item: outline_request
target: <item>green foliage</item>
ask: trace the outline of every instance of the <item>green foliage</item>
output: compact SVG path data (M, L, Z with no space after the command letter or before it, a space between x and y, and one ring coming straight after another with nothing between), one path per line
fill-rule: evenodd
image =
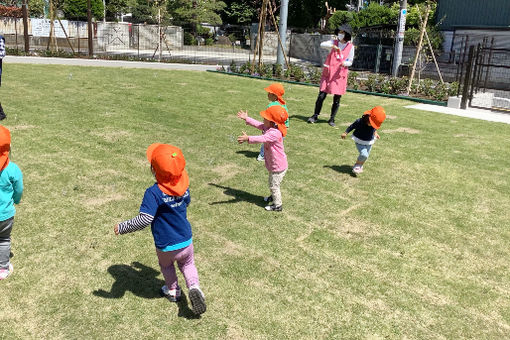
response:
M136 0L136 4L132 9L132 19L134 23L142 23L153 24L157 23L158 10L154 3L146 0Z
M197 41L195 37L191 33L187 32L184 32L184 45L197 45Z
M232 2L225 7L222 14L226 22L234 24L248 24L252 22L256 18L257 14L257 9L256 4L254 7L253 1L247 0L242 1L238 1Z
M307 75L306 79L308 83L309 82L315 84L319 84L321 77L322 73L320 68L311 66L307 68Z
M358 12L354 14L353 19L350 23L354 31L362 27L378 25L385 24L391 24L396 25L398 21L398 9L396 10L392 7L382 6L374 2L375 3L370 3L367 7Z
M283 68L281 64L274 64L273 68L274 70L274 76L277 78L282 78L283 74Z
M110 0L106 1L106 17L111 20L117 20L117 17L123 14L124 13L128 13L129 11L129 5L128 0Z
M347 83L348 87L355 90L359 89L359 83L358 79L357 79L359 75L358 72L354 71L350 71L348 75L348 79Z
M208 23L214 25L222 25L222 19L218 13L224 9L226 5L224 2L217 0L176 0L172 1L168 1L166 9L167 9L168 13L172 18L173 24L180 25L190 24L195 25L202 23Z
M78 20L87 21L87 0L64 0L62 8L66 19L73 20ZM103 19L104 11L103 13L104 8L103 5L102 0L91 0L91 6L92 16L97 20Z
M239 70L237 66L237 65L234 60L232 60L229 67L230 72L237 73Z
M42 0L29 0L28 2L29 16L32 18L43 18L44 16L44 12L45 2Z
M443 36L436 26L431 27L427 27L427 33L431 42L433 49L439 49L444 41ZM411 28L406 29L404 43L406 45L416 46L418 43L420 34L420 30L417 28ZM425 38L423 42L425 47L428 48Z
M329 20L328 23L328 28L332 31L333 31L338 27L342 25L342 24L349 23L353 20L354 16L353 17L353 12L347 11L336 11Z

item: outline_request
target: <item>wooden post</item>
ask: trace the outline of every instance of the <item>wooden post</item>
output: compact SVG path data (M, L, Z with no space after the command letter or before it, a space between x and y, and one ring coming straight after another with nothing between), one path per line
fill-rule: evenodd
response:
M425 13L425 18L422 25L416 53L413 64L410 77L409 82L406 93L408 95L410 92L418 60L422 47L423 39L426 28L427 23L430 9L430 4L427 3L427 5ZM419 9L418 5L416 5L418 7L418 11Z
M23 17L24 37L24 43L25 53L28 53L29 51L29 45L28 26L28 17L27 0L23 0L22 9Z
M434 51L427 32L425 28L425 37L427 41L429 48L431 52L432 57L438 73L438 75L442 84L444 84L443 78L439 67L437 61L435 57ZM423 24L423 19L422 21L421 13L418 11L419 18L420 22L420 24Z
M88 35L88 53L89 57L92 57L93 55L93 44L92 25L92 21L91 4L91 0L87 0L87 7Z
M74 55L75 53L74 49L73 47L68 36L60 19L59 17L58 20L58 21L65 35L67 41L73 53Z

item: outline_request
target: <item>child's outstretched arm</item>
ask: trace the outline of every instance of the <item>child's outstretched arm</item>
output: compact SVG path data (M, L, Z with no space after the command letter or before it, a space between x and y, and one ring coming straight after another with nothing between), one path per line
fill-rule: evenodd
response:
M154 217L150 215L144 213L140 213L139 215L129 220L119 223L114 227L114 231L115 235L124 234L137 231L143 229L152 223Z
M241 136L238 136L237 140L239 144L241 144L245 142L248 142L249 138L250 137L246 134L247 133L243 131Z
M237 114L237 117L243 120L245 120L246 124L254 127L260 130L263 130L264 126L265 125L261 122L248 116L248 115L247 111L240 110Z

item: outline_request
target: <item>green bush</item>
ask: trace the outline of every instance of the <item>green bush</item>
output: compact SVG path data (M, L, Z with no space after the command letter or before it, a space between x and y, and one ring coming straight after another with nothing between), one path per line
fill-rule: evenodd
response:
M197 41L195 37L190 33L188 32L184 32L184 45L197 45Z
M350 71L348 75L348 79L347 83L349 88L356 90L360 89L359 88L359 84L360 84L357 78L358 78L359 75L358 72L352 71Z
M229 68L230 72L234 73L238 73L239 70L234 60L232 60L229 66Z
M322 73L320 68L312 66L311 66L307 68L307 74L306 81L310 83L317 84L319 84L321 77Z
M283 68L281 64L274 64L273 67L273 72L275 77L278 78L282 78L283 74Z
M214 44L214 39L210 37L209 37L205 39L205 45L210 46Z
M87 0L64 0L62 9L64 13L66 19L87 21ZM93 17L99 20L103 19L104 9L102 0L91 0L91 9Z
M348 11L336 11L331 17L328 22L328 27L332 32L338 27L344 24L349 23L353 20L353 13Z
M248 73L248 75L251 71L252 64L249 61L241 65L239 69L239 73Z

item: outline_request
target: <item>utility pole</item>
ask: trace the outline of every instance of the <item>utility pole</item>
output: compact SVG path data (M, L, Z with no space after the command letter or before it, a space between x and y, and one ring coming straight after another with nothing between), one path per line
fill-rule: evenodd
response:
M401 63L402 58L403 46L405 30L406 17L407 13L407 0L400 0L400 11L396 37L395 38L395 42L393 58L392 72L392 76L396 77L398 74L398 70Z
M25 53L28 53L29 51L29 45L28 26L28 15L27 4L27 0L23 0L22 7L23 20L24 32L24 43Z
M288 12L288 4L289 0L281 0L280 14L279 31L281 44L278 45L277 54L277 63L283 66L284 62L284 53L283 49L286 45L287 22Z
M87 6L88 26L88 51L89 57L92 57L93 55L93 44L92 25L92 21L91 4L91 0L87 0Z

